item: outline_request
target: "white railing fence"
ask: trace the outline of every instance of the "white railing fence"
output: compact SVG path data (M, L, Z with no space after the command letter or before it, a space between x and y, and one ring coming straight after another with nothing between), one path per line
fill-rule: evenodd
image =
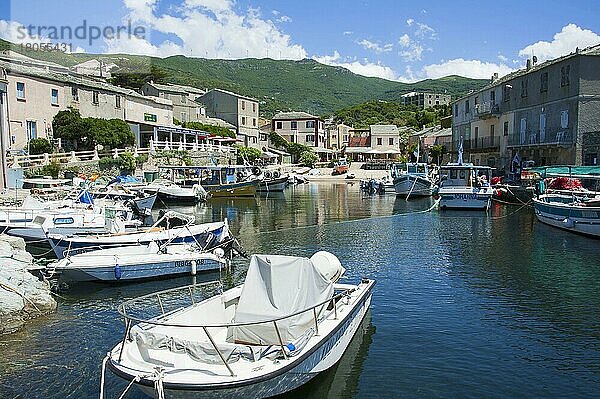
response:
M13 155L8 157L7 162L10 168L18 168L27 169L45 166L53 162L62 163L69 163L97 161L102 157L111 156L116 159L121 155L127 152L131 152L136 158L141 155L148 154L155 154L162 151L182 151L205 152L212 155L225 154L229 154L236 155L237 149L233 147L216 144L172 142L166 141L156 141L150 140L149 147L145 148L139 148L135 147L105 151L91 150L93 151L75 151L58 153L34 155Z

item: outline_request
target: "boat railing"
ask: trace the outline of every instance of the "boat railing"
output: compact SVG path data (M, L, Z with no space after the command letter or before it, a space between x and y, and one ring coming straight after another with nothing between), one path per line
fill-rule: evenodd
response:
M212 281L203 283L174 288L148 294L125 301L118 308L119 314L123 317L125 324L125 331L121 343L118 360L121 361L124 348L126 341L131 341L130 334L133 322L157 326L180 328L201 328L232 377L236 376L209 331L209 329L220 329L224 328L271 324L278 338L278 342L285 360L289 357L286 351L287 346L283 342L279 328L278 322L307 313L312 312L315 334L319 336L319 318L325 305L330 306L334 315L334 319L338 319L338 303L344 298L348 298L355 288L348 288L338 289L332 298L325 300L305 309L283 316L248 322L238 322L210 324L194 324L171 322L164 317L183 308L186 304L181 301L181 292L187 298L189 294L188 306L193 306L201 301L197 301L198 292L207 292L212 286L212 293L223 294L223 284L219 281ZM143 317L134 315L134 307L142 303L148 304L148 302L154 303L153 308L158 307L159 314L151 317ZM172 295L178 293L174 309L169 309L165 306L173 300Z

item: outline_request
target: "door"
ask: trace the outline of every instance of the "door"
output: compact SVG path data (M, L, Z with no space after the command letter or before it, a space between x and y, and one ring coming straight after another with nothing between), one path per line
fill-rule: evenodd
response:
M539 141L540 143L544 143L545 141L545 132L546 118L545 114L540 114L539 119Z

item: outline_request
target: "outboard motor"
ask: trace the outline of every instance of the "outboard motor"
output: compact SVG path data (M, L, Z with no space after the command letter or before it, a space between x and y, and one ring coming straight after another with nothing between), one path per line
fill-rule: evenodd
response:
M313 264L325 278L331 281L332 283L336 283L344 274L346 270L341 264L338 258L334 255L328 252L324 251L320 251L312 255L310 259Z

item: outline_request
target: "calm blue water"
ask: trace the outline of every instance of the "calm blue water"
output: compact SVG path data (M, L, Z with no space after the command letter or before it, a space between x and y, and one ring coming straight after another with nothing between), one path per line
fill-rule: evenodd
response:
M539 224L528 208L496 206L489 213L444 212L412 213L430 208L430 198L408 202L391 196L367 197L360 194L357 185L312 184L290 189L282 196L244 200L219 200L193 208L199 221L217 220L226 217L248 252L308 255L321 249L335 253L346 267L349 281L365 276L377 279L371 314L339 365L285 398L446 398L450 397L497 398L567 397L572 398L600 397L600 242ZM126 298L191 283L191 276L172 280L116 287L89 286L63 294L57 314L31 322L25 330L0 339L0 398L85 398L98 396L100 365L105 352L119 341L123 330L114 308ZM243 280L246 264L241 260L225 280L230 286ZM110 374L107 380L110 397L117 398L126 385ZM143 398L142 394L133 390L127 398ZM203 276L208 281L219 275Z

